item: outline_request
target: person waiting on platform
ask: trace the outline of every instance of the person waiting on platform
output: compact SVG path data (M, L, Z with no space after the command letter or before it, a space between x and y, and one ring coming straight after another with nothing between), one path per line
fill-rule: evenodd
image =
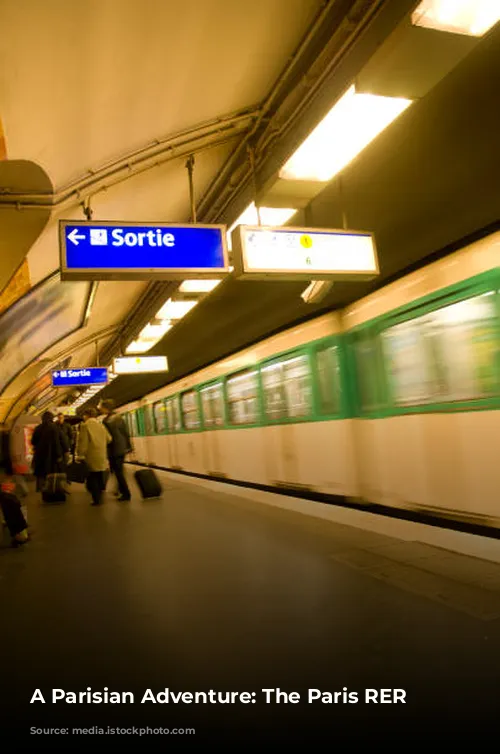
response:
M125 456L132 451L131 442L126 423L120 415L114 411L115 405L111 399L105 399L100 403L99 408L100 412L105 415L104 423L112 437L112 441L108 447L108 452L111 472L115 474L117 480L119 501L129 501L132 497L124 475L124 466Z
M70 425L66 421L64 415L60 413L55 421L56 426L60 432L62 445L64 453L64 459L63 470L66 474L71 458L71 453L73 452L72 445L72 431ZM71 485L71 481L67 480L66 481L67 486ZM71 490L65 490L69 493Z
M83 412L83 422L80 427L75 455L77 460L85 460L88 466L89 472L87 477L86 486L92 497L92 505L96 506L101 504L104 490L106 486L106 473L108 469L108 455L107 448L112 438L105 425L97 420L97 411L92 407Z
M37 481L37 491L41 491L43 486L44 481L49 474L62 473L64 466L64 455L65 449L61 440L61 435L60 431L54 422L53 414L47 411L42 416L42 423L36 427L33 433L31 442L34 449L33 462L33 471Z

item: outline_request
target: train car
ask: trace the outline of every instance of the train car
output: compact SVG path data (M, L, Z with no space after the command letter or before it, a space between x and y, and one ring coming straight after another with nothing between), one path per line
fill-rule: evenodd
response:
M498 457L500 390L500 233L496 233L407 276L348 308L343 314L343 328L347 342L351 372L356 378L353 432L357 466L358 494L367 501L399 508L409 508L472 523L497 526L500 522L500 468Z
M162 468L267 487L310 492L340 500L415 510L473 523L500 526L497 500L500 466L496 458L496 435L500 403L500 233L494 234L404 277L342 311L327 314L279 334L121 408L134 437L135 461Z
M333 312L275 336L186 378L162 388L139 402L122 407L128 418L134 440L135 460L165 468L274 487L313 490L332 495L348 496L355 483L355 467L352 440L352 417L348 399L345 355L342 342L340 314Z

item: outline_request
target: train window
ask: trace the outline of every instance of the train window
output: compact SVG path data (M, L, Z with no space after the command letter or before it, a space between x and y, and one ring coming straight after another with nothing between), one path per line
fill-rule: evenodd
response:
M155 434L155 430L153 416L153 410L151 405L147 403L147 405L143 407L144 414L145 436L151 436Z
M176 432L180 431L181 427L180 413L179 409L179 405L177 395L176 397L170 398L166 402L168 426L170 432Z
M158 401L153 405L153 409L155 428L157 434L164 434L168 431L167 416L167 411L165 403L162 401Z
M287 416L285 392L282 377L282 363L276 363L262 369L262 378L264 394L265 413L268 418L273 419L285 418Z
M497 328L495 295L491 293L465 300L433 312L427 325L428 336L435 342L433 366L438 378L435 384L435 394L440 400L455 401L475 399L487 397L498 392L498 383L496 375L496 366L498 355L498 333Z
M312 406L312 400L311 377L309 359L305 354L283 363L283 376L285 391L287 402L288 416L293 417L307 416L311 414Z
M425 316L393 327L384 332L382 338L385 358L392 390L392 396L396 405L417 405L431 401L434 392L433 381L436 377L439 382L437 374L433 376L431 367L433 343L430 338L426 343L425 332Z
M482 398L498 393L499 387L496 375L496 364L499 354L495 299L494 294L485 294L444 307L417 319L392 328L384 335L391 367L391 375L395 403L401 405L414 405L439 402L452 402Z
M312 403L311 378L308 358L305 354L285 361L274 363L262 368L262 377L264 393L264 400L266 416L272 420L307 416L311 414Z
M340 408L340 387L341 383L339 355L337 346L328 346L316 350L315 354L319 399L319 404L318 408L321 415L328 415L338 413Z
M139 436L139 429L137 417L137 412L133 410L130 414L131 435L135 437Z
M354 350L355 354L359 396L359 406L362 412L371 411L379 409L383 403L382 388L380 377L381 365L379 351L379 336L373 331L365 332L355 342Z
M204 426L207 428L222 426L223 422L223 398L222 383L210 386L201 390Z
M258 393L258 380L256 371L250 372L245 372L229 378L226 383L227 391L229 418L229 422L234 425L245 425L257 423L259 414Z
M143 437L146 435L145 414L144 408L141 407L136 411L138 430L138 434Z
M198 429L200 425L200 421L198 403L198 397L196 391L189 391L181 395L182 420L184 428L189 430Z

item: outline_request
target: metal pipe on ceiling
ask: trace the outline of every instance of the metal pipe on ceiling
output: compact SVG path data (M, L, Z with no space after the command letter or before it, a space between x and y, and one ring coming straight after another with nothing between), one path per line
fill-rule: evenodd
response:
M327 0L294 53L290 58L283 73L276 81L271 91L260 108L252 127L243 137L238 147L214 180L199 204L198 215L202 214L203 208L210 200L212 195L226 175L231 172L240 157L248 152L251 147L251 140L258 130L279 94L283 91L299 61L329 14L337 0ZM143 309L141 300L138 306L130 315L117 337L106 349L106 353L102 355L104 361L108 360L119 350L121 341L132 335L132 331L137 330L139 320L145 321L144 314L139 311ZM165 285L160 282L150 284L147 290L147 295L157 302L165 298L167 294ZM248 179L245 175L237 184L234 190L230 190L230 196L226 203L225 207L241 189L242 185ZM383 0L364 0L365 6L367 2L380 4ZM354 3L354 9L357 9L361 1ZM354 12L352 7L350 13Z
M300 97L299 102L292 112L280 126L273 128L274 117L256 144L256 162L255 169L262 165L269 152L269 146L293 128L301 114L321 92L327 80L331 76L343 55L350 50L359 38L367 29L374 18L386 5L386 0L358 0L351 10L351 16L360 14L361 18L338 49L312 84L308 86L307 93ZM218 221L237 196L245 190L252 180L252 174L251 170L242 166L243 173L235 184L227 186L226 191L221 191L222 202L218 202L204 219L207 222ZM352 27L352 20L346 19L345 23L337 28L336 34ZM401 5L402 10L408 10Z
M164 162L191 154L196 154L223 144L246 131L259 112L258 108L249 108L237 114L222 117L203 125L181 132L128 155L89 173L77 181L62 188L50 195L40 193L28 194L10 193L4 188L0 194L0 207L23 209L39 209L45 207L52 209L61 209L78 204L96 193Z
M355 25L352 30L352 20L348 19L342 22L336 30L333 38L340 34L346 29L350 31L348 38L344 41L318 77L311 83L309 78L307 89L300 99L299 104L287 118L285 122L276 128L272 127L273 119L264 133L255 145L255 161L254 170L258 168L259 158L266 152L266 148L296 121L300 113L305 109L306 103L310 103L326 77L330 74L340 58L354 42L360 32L360 24ZM229 194L222 206L217 207L217 218L223 213L238 193L244 190L252 178L251 171L246 171L235 186L230 187ZM368 10L368 14L362 17L361 25L366 26L383 4L384 0L368 0L371 5ZM360 9L366 13L367 0L359 0L351 10L351 17Z
M261 141L257 143L256 148L259 156L266 152L271 143L291 129L299 116L308 107L327 78L338 64L341 57L348 51L370 23L383 4L385 0L358 0L351 10L350 17L345 19L336 31L337 34L347 33L347 38L341 45L318 76L311 82L310 77L304 93L300 98L298 105L280 126L262 137ZM360 15L360 20L353 22L352 16Z
M234 166L241 157L273 104L277 96L283 89L299 60L324 22L336 0L326 0L318 14L297 48L290 58L284 70L278 78L264 102L254 124L249 132L218 174L209 187L200 201L198 210L201 214L220 184L234 168Z

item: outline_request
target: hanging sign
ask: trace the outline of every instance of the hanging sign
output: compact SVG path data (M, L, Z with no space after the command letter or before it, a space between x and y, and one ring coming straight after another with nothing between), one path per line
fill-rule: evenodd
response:
M124 374L149 373L162 372L168 371L168 364L166 356L150 356L146 357L125 357L115 358L113 364L113 372L115 375Z
M96 367L98 368L84 368L56 370L52 370L52 387L104 385L108 383L108 372L107 368Z
M60 268L62 280L143 280L205 278L220 279L230 272L226 240L226 225L181 225L144 223L84 222L60 221Z
M234 276L252 279L312 280L370 280L379 274L378 262L373 233L339 230L300 228L249 226L240 226L232 233L232 246L234 270Z

